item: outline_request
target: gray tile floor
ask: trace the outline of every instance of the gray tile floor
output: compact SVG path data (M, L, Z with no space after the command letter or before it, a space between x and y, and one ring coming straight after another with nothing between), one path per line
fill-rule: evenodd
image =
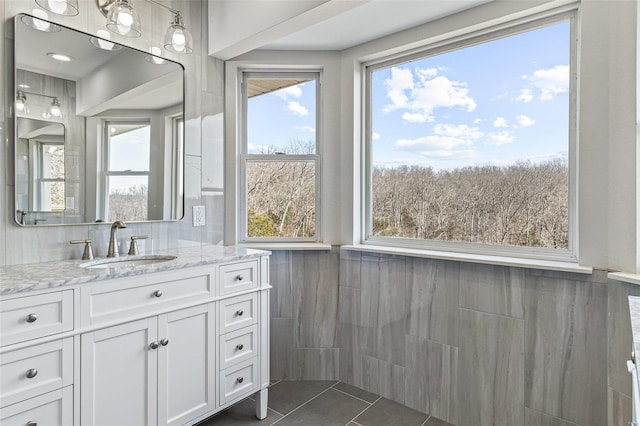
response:
M397 403L341 382L329 381L280 381L271 385L269 392L268 415L266 419L260 421L255 418L255 403L252 399L245 400L203 422L198 426L238 426L261 425L293 426L297 425L312 426L453 426L445 422Z

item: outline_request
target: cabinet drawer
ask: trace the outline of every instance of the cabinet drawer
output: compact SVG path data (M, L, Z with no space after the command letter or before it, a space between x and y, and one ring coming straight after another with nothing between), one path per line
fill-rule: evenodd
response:
M59 333L73 329L73 290L67 290L58 292L18 298L0 301L0 341L2 346L21 342Z
M248 261L225 265L220 266L219 270L220 292L221 295L231 294L233 293L257 288L258 284L258 279L257 275L258 267L258 260L251 260L253 261Z
M0 354L0 402L2 406L13 404L32 397L64 387L73 383L73 341L71 337L65 339Z
M223 370L238 363L252 358L257 355L257 325L245 328L220 336L220 369Z
M4 426L23 426L33 424L51 426L67 426L73 424L73 385L68 387L55 391L0 409L0 423Z
M253 293L244 295L222 300L220 307L220 335L243 328L251 325L257 323L257 297L256 293Z
M185 303L209 299L211 292L211 280L208 272L201 275L182 277L176 273L158 277L133 277L99 285L83 288L82 299L82 305L88 307L82 314L84 325L97 324L108 321L122 319L128 316L144 315L149 312L170 308Z
M223 405L241 396L248 394L257 389L257 364L255 358L223 371L221 375L220 388L220 405Z

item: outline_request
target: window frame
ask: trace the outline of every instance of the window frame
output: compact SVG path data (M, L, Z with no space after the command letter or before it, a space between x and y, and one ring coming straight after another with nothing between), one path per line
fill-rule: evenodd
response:
M532 15L443 40L415 49L411 49L361 63L362 86L361 93L362 165L361 191L362 189L360 243L370 245L396 247L400 248L481 255L500 256L574 262L578 262L578 240L577 229L578 223L577 200L578 166L577 162L578 144L578 101L577 96L579 89L578 71L579 29L579 10L577 5L569 5L565 7ZM371 89L372 73L377 70L469 47L544 27L563 21L569 21L570 52L569 65L570 69L569 94L568 164L569 168L568 233L568 249L560 249L520 246L496 245L455 241L423 240L395 237L374 236L372 222L373 199L372 188L372 132Z
M321 184L322 180L321 165L321 126L322 70L290 67L276 70L242 68L238 69L238 80L240 85L238 106L240 110L238 115L240 124L239 129L238 166L238 211L237 242L242 243L319 243L322 239ZM315 80L316 84L315 143L315 154L248 154L247 123L248 101L246 80L259 77L270 78L307 78ZM315 176L315 235L311 237L248 237L247 183L247 165L251 162L309 162L314 164Z
M103 120L102 145L102 161L100 187L100 208L99 212L101 217L107 221L109 209L109 178L113 176L117 177L126 176L147 176L147 186L151 170L143 171L113 171L109 169L110 149L110 134L108 129L111 124L147 124L151 129L151 118L139 118L135 119L107 119ZM150 145L151 150L151 141L149 141ZM148 209L147 216L148 218Z
M61 209L55 209L51 208L47 209L44 206L44 185L47 183L61 183L65 184L66 178L48 178L44 177L44 151L47 146L60 146L64 149L65 145L64 142L58 141L54 141L45 139L35 138L37 149L37 165L36 182L34 183L35 191L34 190L35 198L35 211L54 212L64 212L66 208L66 195L63 201L65 206ZM65 186L65 192L66 190L66 184Z

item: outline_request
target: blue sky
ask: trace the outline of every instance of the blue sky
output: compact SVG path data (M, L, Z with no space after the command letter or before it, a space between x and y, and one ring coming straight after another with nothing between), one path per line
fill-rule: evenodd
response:
M521 160L538 162L559 158L566 159L568 154L569 98L570 24L566 21L505 38L374 71L372 75L372 147L374 164L386 167L405 165L431 166L435 169L451 169L464 166L490 164L502 166ZM249 153L260 153L269 145L282 152L291 140L315 140L315 82L309 82L249 99L247 127Z

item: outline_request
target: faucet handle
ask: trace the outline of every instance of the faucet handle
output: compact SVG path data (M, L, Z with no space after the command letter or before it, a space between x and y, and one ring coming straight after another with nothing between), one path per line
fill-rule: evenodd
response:
M85 244L84 251L82 256L82 260L93 260L94 256L92 246L91 244L92 240L88 239L84 239L86 240L72 240L71 239L70 244Z
M131 236L130 238L131 240L128 255L138 255L137 240L142 239L147 239L149 235L142 235L138 236Z

